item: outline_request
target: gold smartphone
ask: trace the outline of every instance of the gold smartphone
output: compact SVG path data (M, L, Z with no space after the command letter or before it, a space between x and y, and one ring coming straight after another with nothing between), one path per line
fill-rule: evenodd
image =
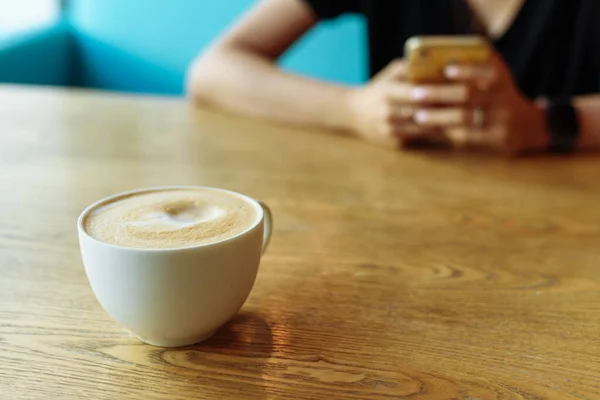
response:
M447 65L454 63L484 63L489 59L491 52L490 47L486 40L479 36L416 36L407 40L405 44L405 57L407 64L407 73L409 81L415 83L439 83L447 81L444 75L444 70Z

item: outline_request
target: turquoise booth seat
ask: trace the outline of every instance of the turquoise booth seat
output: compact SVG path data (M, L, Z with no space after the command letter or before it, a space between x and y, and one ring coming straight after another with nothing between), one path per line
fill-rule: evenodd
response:
M45 26L30 32L18 34L0 39L0 82L11 83L21 83L45 85L66 85L70 84L71 47L69 29L65 23L58 23L51 26Z
M191 0L70 0L65 11L64 21L56 26L20 38L0 47L0 81L77 86L107 90L173 95L182 95L184 88L185 75L189 63L234 21L254 4L256 0L229 0L225 1ZM309 33L282 57L281 64L286 69L300 74L348 84L359 84L367 78L367 49L364 20L360 17L350 15L320 25Z

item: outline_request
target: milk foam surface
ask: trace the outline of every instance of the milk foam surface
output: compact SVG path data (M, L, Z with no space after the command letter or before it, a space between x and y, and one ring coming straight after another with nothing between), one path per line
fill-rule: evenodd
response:
M258 223L259 213L254 206L241 196L232 193L200 188L195 189L168 189L138 193L116 199L91 211L84 220L85 231L91 236L100 241L125 247L144 248L176 248L213 243L238 235Z

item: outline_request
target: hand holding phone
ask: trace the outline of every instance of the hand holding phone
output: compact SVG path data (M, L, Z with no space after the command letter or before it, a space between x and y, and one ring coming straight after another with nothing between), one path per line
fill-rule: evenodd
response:
M440 138L444 144L450 142L452 146L464 148L482 148L507 153L536 150L545 147L547 139L542 113L526 98L521 94L511 75L510 69L482 37L417 37L409 40L406 44L405 60L394 60L365 85L348 91L346 106L349 126L357 136L371 142L383 145L404 147L415 142L438 145Z

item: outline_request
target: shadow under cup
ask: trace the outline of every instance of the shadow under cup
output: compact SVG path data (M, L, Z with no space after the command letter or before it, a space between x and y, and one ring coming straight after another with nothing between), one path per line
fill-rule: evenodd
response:
M236 314L246 300L254 284L263 249L267 245L271 230L271 215L266 206L246 196L240 195L257 209L257 221L241 234L219 242L183 248L149 249L123 247L102 242L92 237L85 231L84 222L88 214L96 208L124 197L146 192L177 189L196 189L224 191L220 189L201 187L178 186L142 189L113 196L102 200L88 207L79 217L78 229L81 254L89 282L99 302L109 315L145 343L163 347L174 347L190 345L206 339Z

